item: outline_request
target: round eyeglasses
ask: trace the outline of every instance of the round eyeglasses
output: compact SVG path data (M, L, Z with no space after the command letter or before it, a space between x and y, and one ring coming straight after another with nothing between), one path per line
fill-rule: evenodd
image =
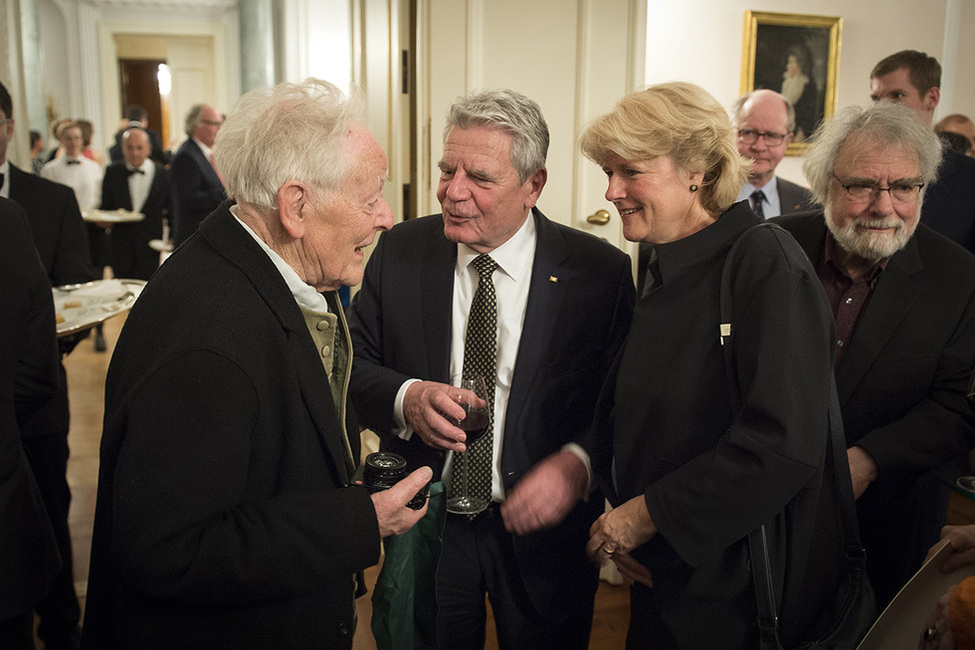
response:
M846 180L833 175L835 179L845 191L849 200L859 203L871 203L876 200L880 193L884 191L889 192L892 202L901 204L910 202L916 199L920 191L924 187L924 183L914 179L906 179L887 187L882 187L878 185L860 181Z
M777 146L783 143L788 134L784 134L768 132L760 132L749 129L739 129L737 132L738 139L747 144L754 144L760 136L764 139L766 146Z

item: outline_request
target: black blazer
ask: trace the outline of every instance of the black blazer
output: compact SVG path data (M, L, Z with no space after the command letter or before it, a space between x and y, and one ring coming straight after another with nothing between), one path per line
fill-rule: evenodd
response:
M811 191L806 188L782 178L776 176L777 187L780 203L780 214L783 215L814 209L815 203Z
M589 426L600 386L627 332L635 299L630 261L625 254L592 236L548 220L536 209L537 242L528 301L506 416L501 466L505 487L511 489L535 464L573 440L590 452L594 449ZM362 422L380 434L384 448L403 454L413 467L430 465L438 477L445 457L415 436L408 442L392 436L394 396L403 382L411 377L449 383L451 302L457 245L444 237L442 216L435 215L402 223L382 235L367 265L363 285L353 300L349 316L355 354L350 392ZM594 587L597 574L583 553L590 525L603 509L603 499L598 495L578 505L559 527L513 539L523 578L536 609L554 621L572 616Z
M878 465L878 477L856 503L872 579L880 592L895 590L917 569L931 544L937 541L944 514L924 475L950 461L964 457L975 444L975 420L966 401L967 384L975 358L975 258L922 223L908 244L890 258L859 320L836 377L848 444L863 447ZM782 217L775 221L792 233L816 267L822 260L827 229L821 212Z
M4 305L0 311L0 522L0 585L0 622L29 611L46 592L48 584L61 565L49 519L20 441L18 423L56 392L58 387L58 361L53 304L50 287L35 250L25 214L15 202L0 198L0 304Z
M75 195L71 188L22 171L10 164L10 198L21 205L27 216L36 249L52 286L87 282L95 279L90 259L87 230L81 216ZM65 370L60 367L60 390L53 396L28 419L21 421L20 433L24 439L46 435L67 435L69 427L69 407ZM74 346L65 343L62 351L67 352Z
M196 231L204 218L217 208L220 203L227 198L222 182L210 162L193 139L189 138L181 145L172 159L170 179L178 211L173 226L174 245L178 246Z
M353 574L379 561L380 539L374 508L366 488L352 486L328 380L302 314L284 280L265 254L223 205L192 240L161 266L129 315L118 342L107 376L105 417L84 636L87 648L231 647L236 648L351 648L353 625ZM350 407L347 424L354 457L359 455L358 428Z
M129 191L127 170L124 161L110 165L104 172L100 207L104 210L124 209L141 211L146 217L142 222L114 224L110 233L109 263L113 268L116 277L148 280L159 264L159 253L149 248L148 241L162 237L164 219L169 219L173 202L167 171L162 165L155 164L155 172L149 192L143 206L133 206Z
M969 251L975 253L975 159L971 158L950 150L946 149L943 157L938 180L926 190L921 217L922 222L965 248Z

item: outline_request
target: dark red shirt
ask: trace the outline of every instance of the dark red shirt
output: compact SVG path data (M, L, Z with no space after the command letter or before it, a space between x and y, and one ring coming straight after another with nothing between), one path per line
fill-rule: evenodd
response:
M859 318L869 301L880 274L885 268L890 258L886 257L878 261L859 279L855 281L850 278L839 258L838 244L831 233L826 234L825 251L820 263L816 265L816 272L824 288L835 319L836 338L834 362L834 367L839 368L847 348L851 341Z

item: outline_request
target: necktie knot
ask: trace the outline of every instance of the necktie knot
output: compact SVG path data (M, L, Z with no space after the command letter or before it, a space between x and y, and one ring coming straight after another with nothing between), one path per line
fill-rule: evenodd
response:
M498 265L489 254L482 254L476 257L472 263L480 278L490 278L498 267Z
M764 217L764 212L763 203L766 198L762 190L755 190L750 196L752 202L753 212L760 217Z

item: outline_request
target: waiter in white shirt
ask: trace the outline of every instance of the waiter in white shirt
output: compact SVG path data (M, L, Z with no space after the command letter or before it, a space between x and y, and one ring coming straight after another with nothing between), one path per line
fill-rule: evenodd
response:
M148 280L159 264L159 254L148 245L151 240L163 238L164 222L168 221L172 207L172 196L166 169L150 159L151 143L148 133L140 127L131 127L124 132L122 138L123 161L116 162L107 169L102 187L101 207L104 211L122 209L141 213L144 217L141 221L115 224L112 228L109 239L109 263L116 277Z

